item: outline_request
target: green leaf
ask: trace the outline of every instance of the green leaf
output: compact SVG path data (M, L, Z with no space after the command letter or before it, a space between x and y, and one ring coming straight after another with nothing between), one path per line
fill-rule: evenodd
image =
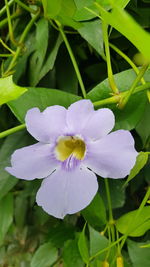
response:
M76 6L74 2L74 0L63 0L62 3L61 9L57 17L57 18L62 25L66 25L75 28L73 29L78 29L80 27L80 23L75 21L74 19L74 15L76 11Z
M32 260L31 261L31 267L46 267L53 264L57 259L58 255L57 250L50 242L48 242L42 245L38 248L33 256Z
M84 226L84 227L81 233L80 234L78 242L78 246L80 254L84 262L87 263L89 262L89 253L87 241L85 233L86 226L86 222Z
M62 254L63 259L63 263L64 265L62 266L67 267L72 267L77 266L75 267L80 267L84 266L84 264L81 257L79 252L77 240L76 239L74 240L69 240L66 242L65 243L63 250L63 256Z
M0 245L1 245L6 234L9 229L10 226L13 220L13 196L10 192L9 194L0 200Z
M139 267L143 266L145 267L149 267L150 263L150 249L148 248L142 248L140 247L145 245L150 241L148 241L144 243L135 242L130 240L129 239L127 243L128 245L128 250L130 258L133 264L133 267Z
M63 45L62 45L59 52L56 62L55 66L56 70L56 76L57 84L59 89L70 93L77 94L78 92L78 81L74 68L67 50L65 46ZM67 76L67 80L66 78Z
M148 141L148 140L150 136L150 122L149 124L150 118L149 120L150 116L150 104L148 103L147 103L145 111L142 118L136 127L136 130L139 135L140 136L142 140L143 146L145 146Z
M9 166L10 162L9 162L11 154L17 149L25 145L26 145L30 144L29 139L29 137L25 131L22 131L11 135L6 138L1 148L0 153L0 199L3 197L15 186L18 181L19 180L14 177L12 177L9 173L5 171L5 167Z
M78 29L78 31L83 38L102 56L104 57L103 42L103 38L101 22L100 20L94 20L96 21L84 22L82 23L82 27Z
M75 234L75 228L70 224L68 224L63 221L60 222L56 224L58 225L55 225L51 226L48 232L48 236L49 240L55 247L59 248L63 247L64 243L69 239L73 239Z
M131 97L125 108L123 110L119 110L116 106L117 105L107 105L107 107L111 108L115 115L116 122L115 129L123 129L130 130L134 128L137 124L141 118L144 112L147 100L145 92L140 92L131 96ZM129 89L133 82L136 77L136 75L132 69L131 69L115 74L114 77L115 81L120 92L123 92ZM106 79L100 83L90 91L87 95L92 101L93 102L104 99L110 97L111 90L108 81L108 79ZM145 80L149 82L150 80L150 70L148 70L145 75Z
M120 179L109 179L109 184L111 199L112 204L112 208L119 208L123 206L125 202L125 188L123 188L124 181ZM100 190L100 194L104 202L105 208L108 209L108 204L106 190L105 186L104 179L100 179L100 187L99 185Z
M97 13L97 9L94 3L94 0L81 0L83 1L78 0L74 0L74 1L76 5L77 9L74 16L74 19L78 21L89 20L97 16L95 15L97 14L94 14L85 9L85 7L89 7L88 8L96 13Z
M30 67L29 76L30 84L31 86L35 86L39 81L39 79L38 77L42 67L45 57L47 49L48 43L48 22L46 19L42 18L37 22L36 26L36 30L35 45L35 50L30 59Z
M90 205L85 208L85 209L81 211L81 213L85 219L91 226L96 227L100 227L106 223L106 212L104 204L102 199L98 193L97 193L93 200L90 204Z
M23 87L18 86L15 84L14 83L12 79L12 75L10 76L9 76L5 78L0 78L0 105L1 105L10 101L17 98L23 94L23 93L27 91L27 89Z
M47 46L48 39L47 32L47 23L43 19L39 26L38 30L37 37L39 41L37 45L35 54L31 57L30 62L30 69L29 73L30 83L32 86L38 84L38 83L49 71L53 69L54 65L57 55L59 49L62 42L62 37L54 30L52 26L49 26L49 37L51 41L50 41L47 51L46 50ZM44 24L44 32L42 32L42 28ZM45 53L47 52L47 56L45 59ZM38 58L38 63L40 63L40 65L37 64L37 60ZM45 43L45 45L43 45L43 40ZM41 50L41 46L43 47Z
M128 235L134 237L142 236L148 229L149 231L150 225L150 206L145 206L138 217L136 221L135 219L136 215L138 211L139 210L136 210L129 212L122 216L117 220L116 226L119 232L120 232L123 234L124 234L128 231L129 227L129 225L133 225L133 227L131 231L130 231Z
M24 96L19 98L18 100L13 101L9 103L9 106L17 118L22 122L24 122L24 118L28 110L34 107L37 107L43 110L47 107L53 105L61 105L67 107L72 103L81 99L81 97L71 94L61 91L55 89L41 88L28 88L28 92L24 94Z
M95 254L101 250L102 250L108 246L109 244L109 242L107 238L99 233L100 232L95 231L92 227L89 227L90 237L90 256L94 256ZM99 255L98 259L100 260L104 260L106 256L107 251L106 253L101 253L103 254Z
M112 5L114 7L112 12L111 13L104 10L105 9L100 8L100 12L105 22L109 24L122 34L135 45L140 52L149 60L150 60L150 34L143 29L142 28L127 12L120 7L116 5L116 3Z
M130 173L126 182L125 181L125 185L127 183L135 177L145 165L147 163L148 157L148 153L146 152L140 152L137 157L136 160L136 162Z
M53 18L57 16L61 9L62 0L55 0L54 2L52 1L46 0L42 0L42 2L44 10L44 16L47 18Z

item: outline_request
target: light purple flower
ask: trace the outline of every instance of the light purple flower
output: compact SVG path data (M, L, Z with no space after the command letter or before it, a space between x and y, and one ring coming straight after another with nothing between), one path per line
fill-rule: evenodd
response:
M118 178L122 178L129 174L132 167L134 166L137 154L134 148L134 140L129 131L119 130L108 134L113 129L115 121L113 113L110 109L104 108L95 111L90 100L81 100L69 106L68 110L61 106L52 106L47 108L42 112L37 108L33 108L28 111L25 119L28 132L40 142L36 144L16 150L11 157L11 162L12 166L5 169L11 174L19 178L29 180L37 178L45 178L40 188L37 193L36 199L37 203L48 213L58 218L62 218L67 214L73 214L85 208L92 200L98 189L97 179L95 173L103 177Z

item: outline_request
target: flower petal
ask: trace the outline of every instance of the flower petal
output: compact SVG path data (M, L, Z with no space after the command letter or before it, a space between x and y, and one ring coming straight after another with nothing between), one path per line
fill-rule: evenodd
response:
M70 105L70 106L67 111L67 124L70 131L70 132L78 134L81 133L82 128L83 129L92 113L94 113L94 110L92 102L89 100L80 100Z
M115 122L114 114L113 113L110 109L106 108L103 108L96 111L94 111L90 117L87 123L82 131L82 134L84 134L84 136L87 136L93 139L99 139L106 135L113 129Z
M122 178L129 174L136 161L136 157L138 154L135 149L134 146L134 140L130 132L123 130L120 130L113 132L98 141L92 142L88 144L88 152L83 164L93 170L96 173L101 176L105 178L107 177L112 178Z
M44 180L37 194L36 200L38 205L42 206L43 209L49 214L58 218L63 218L67 214L72 214L77 212L81 210L87 206L92 200L98 190L98 186L97 179L95 174L89 170L85 168L81 169L77 168L76 170L72 171L65 171L61 169L57 170Z
M44 178L51 174L56 168L58 164L58 163L54 158L52 154L52 146L49 144L47 144L38 143L33 145L22 148L17 150L12 154L11 161L12 167L7 167L6 170L11 174L19 178L27 180L31 180L37 178Z
M61 106L55 105L56 106L51 106L47 108L42 112L37 108L30 109L27 113L25 119L28 132L36 139L39 141L44 142L48 142L48 143L62 133L66 125L66 110L65 108Z

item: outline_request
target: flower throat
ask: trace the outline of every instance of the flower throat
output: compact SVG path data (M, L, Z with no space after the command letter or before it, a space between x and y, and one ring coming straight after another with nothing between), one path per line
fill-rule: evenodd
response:
M58 160L63 161L64 161L72 155L77 159L79 160L83 160L85 155L86 147L84 141L77 137L71 136L67 136L59 139L55 148L56 155Z

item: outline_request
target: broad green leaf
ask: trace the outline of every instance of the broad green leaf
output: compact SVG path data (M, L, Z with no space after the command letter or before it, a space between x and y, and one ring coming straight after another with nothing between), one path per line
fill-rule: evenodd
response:
M107 107L111 108L115 115L116 122L115 129L123 129L130 130L134 128L140 120L144 112L147 100L145 92L140 92L133 95L132 96L126 106L123 110L119 110L116 106L117 105L107 105ZM133 70L130 69L116 74L114 76L115 81L120 92L122 92L128 90L136 77L136 75ZM108 81L108 79L106 79L103 81L95 87L89 92L87 96L94 102L100 100L110 97L111 91ZM150 80L150 70L148 70L145 75L145 80L149 82Z
M108 246L109 244L109 242L107 238L99 233L100 232L95 231L92 227L89 227L90 239L90 256L94 256L95 254L101 250L102 250ZM106 254L108 252L104 252L106 253L103 253L98 257L100 261L101 260L104 260L106 256Z
M41 88L28 88L28 92L24 94L24 96L19 98L18 100L10 102L9 105L12 111L18 119L22 122L24 122L24 118L27 111L33 107L37 107L43 110L47 107L53 105L61 105L67 107L72 103L81 99L81 97L71 94L61 91L55 89Z
M48 22L46 19L42 18L37 22L36 26L36 30L35 45L35 50L30 59L30 67L29 76L30 84L31 86L35 86L39 81L39 79L38 77L42 67L45 57L47 49L48 43Z
M17 133L15 133L7 137L2 146L0 150L0 199L6 195L16 184L18 181L19 180L14 177L12 177L9 173L5 171L5 167L6 167L10 165L10 162L9 162L11 154L17 149L23 146L30 144L29 137L26 133L25 131L21 131Z
M44 16L47 18L53 18L57 16L61 9L62 0L48 1L50 0L42 0L42 2L44 10Z
M127 243L128 247L128 250L130 258L133 264L133 267L141 267L141 266L145 267L149 267L150 263L150 249L148 248L142 248L140 247L145 245L150 241L148 241L144 243L142 242L143 243L135 242L130 240L129 239Z
M91 226L96 227L100 227L106 223L106 212L104 204L102 199L98 193L97 193L93 200L90 204L90 205L85 208L85 209L81 211L81 213L85 219Z
M116 6L123 8L125 8L127 5L131 0L113 0L113 3L117 5ZM109 0L110 4L112 2Z
M148 229L149 231L150 225L150 206L145 206L135 221L135 219L136 213L137 215L138 210L135 210L127 213L119 218L116 223L116 226L119 232L120 232L123 234L124 234L128 231L129 227L129 225L132 225L132 228L128 235L134 237L142 236Z
M142 28L126 11L121 8L115 3L113 6L114 7L112 12L111 13L104 10L105 9L100 8L100 11L101 15L105 21L105 22L109 24L122 34L135 45L140 52L149 60L150 60L150 34L143 29Z
M58 256L57 250L50 242L46 242L48 243L45 243L38 248L33 256L32 260L31 261L31 267L46 267L51 265L56 261Z
M117 7L125 8L130 1L131 0L97 0L95 1L101 5L101 6L105 7L105 10L108 5L110 10L111 7L112 2L113 3L116 4Z
M148 157L148 153L146 152L140 152L137 157L136 160L136 162L130 173L126 182L125 181L125 185L127 183L135 177L145 165L147 163Z
M150 137L150 104L148 103L147 103L145 111L142 118L136 127L136 130L139 135L140 136L142 140L143 146L145 146L148 141L148 140Z
M64 267L74 267L74 266L78 267L82 267L84 266L84 262L83 262L79 252L77 241L76 239L74 240L68 240L67 243L66 241L63 249L63 253L62 255Z
M10 226L13 220L13 196L10 192L9 194L0 200L0 245L1 245L6 234L9 229Z
M12 76L12 75L5 78L0 78L0 105L1 105L10 101L17 98L27 91L27 89L23 87L17 86L13 81Z
M103 42L103 38L101 22L100 20L96 20L88 22L83 22L82 25L82 27L78 29L78 31L83 38L102 56L104 57Z
M80 234L78 242L78 246L80 254L84 262L87 263L89 262L89 253L87 241L85 233L86 225L87 224L85 224L83 229L81 233Z

